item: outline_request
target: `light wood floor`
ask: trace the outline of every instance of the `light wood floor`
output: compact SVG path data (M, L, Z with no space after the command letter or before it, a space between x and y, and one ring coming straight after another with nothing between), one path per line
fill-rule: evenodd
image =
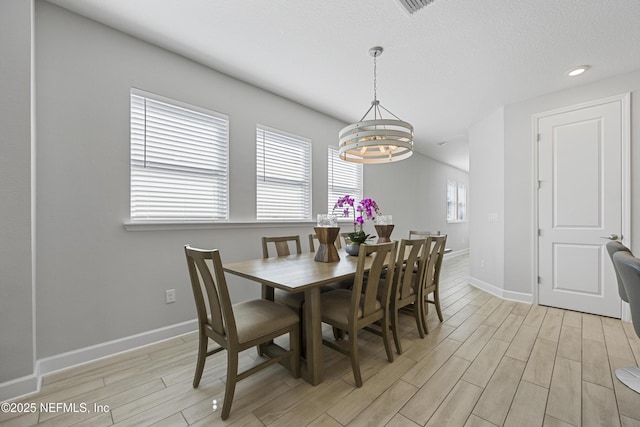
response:
M348 358L324 347L324 382L316 387L293 377L277 364L239 383L229 420L222 422L219 418L224 390L225 354L209 358L199 389L191 387L196 355L196 335L190 334L48 376L44 379L41 393L20 401L38 406L36 413L19 416L0 412L0 424L4 426L52 425L59 426L202 426L223 425L252 426L425 426L640 426L640 396L618 382L612 372L618 367L635 366L640 362L640 343L630 324L618 320L551 308L501 300L466 284L468 258L464 256L444 260L441 296L446 322L439 323L434 310L430 311L430 333L426 339L419 339L412 317L402 316L404 353L392 363L387 362L380 338L364 331L359 334L364 386L356 389ZM56 412L40 412L40 403L76 403L78 413L67 412L71 408L58 407ZM257 358L256 351L244 352L242 362L246 367ZM214 398L218 403L217 411L212 410Z

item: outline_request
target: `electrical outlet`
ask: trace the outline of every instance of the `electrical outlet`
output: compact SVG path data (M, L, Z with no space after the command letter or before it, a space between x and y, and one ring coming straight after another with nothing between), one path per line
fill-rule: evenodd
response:
M176 301L176 298L175 289L165 290L165 301L167 304L172 303Z
M484 268L485 264L485 263L484 259L480 261L480 267L483 268Z

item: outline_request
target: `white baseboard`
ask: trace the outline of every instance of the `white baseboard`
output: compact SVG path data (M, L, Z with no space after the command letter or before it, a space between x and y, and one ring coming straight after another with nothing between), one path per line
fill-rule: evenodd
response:
M196 319L107 342L37 360L34 374L0 384L0 402L34 393L40 390L41 379L44 375L90 362L103 358L185 334L197 330L197 321Z
M467 247L466 249L456 250L458 251L453 251L449 253L445 253L444 256L444 257L448 259L457 257L458 256L464 255L469 253L469 249Z
M524 293L505 290L475 278L469 276L468 281L471 285L489 293L502 299L526 303L531 304L533 303L533 295L529 293Z
M0 402L4 402L12 399L34 393L39 389L39 378L34 374L33 374L5 382L0 384Z

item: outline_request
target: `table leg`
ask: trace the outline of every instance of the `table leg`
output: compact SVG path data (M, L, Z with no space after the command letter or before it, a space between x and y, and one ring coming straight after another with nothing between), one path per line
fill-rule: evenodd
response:
M304 308L306 343L306 367L303 371L306 380L314 386L322 382L323 361L322 350L322 330L320 308L320 288L316 286L305 290L305 303Z
M262 290L262 298L267 300L274 301L275 296L274 293L274 288L263 283L261 286ZM273 340L258 345L258 355L262 357L265 353L267 345L273 344Z
M267 300L274 301L274 288L263 283L261 286L262 288L262 298Z

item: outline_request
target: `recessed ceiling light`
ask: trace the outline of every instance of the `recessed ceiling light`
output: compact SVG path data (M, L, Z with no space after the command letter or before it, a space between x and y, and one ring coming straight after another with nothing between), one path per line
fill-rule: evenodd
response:
M590 66L588 65L583 65L574 68L568 71L567 74L572 77L577 76L582 74L590 68Z
M442 142L438 142L437 145L442 146L440 147L445 146L448 144L448 141L440 141Z

